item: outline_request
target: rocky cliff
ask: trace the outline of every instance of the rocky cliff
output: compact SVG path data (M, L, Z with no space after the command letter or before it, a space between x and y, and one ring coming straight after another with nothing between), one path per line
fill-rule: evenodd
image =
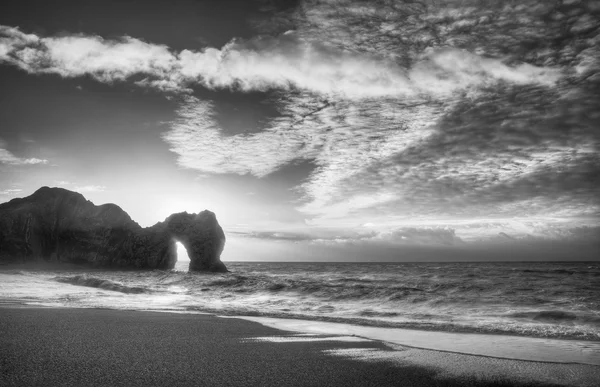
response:
M197 214L180 213L169 216L165 221L144 229L133 221L126 212L116 205L108 204L97 206L78 193L59 188L42 187L30 196L9 201L0 205L0 261L27 261L40 260L90 264L94 266L107 267L166 269L173 268L177 259L175 241L181 242L187 250L190 261L189 269L199 271L228 271L219 258L225 244L225 236L214 213L205 210Z

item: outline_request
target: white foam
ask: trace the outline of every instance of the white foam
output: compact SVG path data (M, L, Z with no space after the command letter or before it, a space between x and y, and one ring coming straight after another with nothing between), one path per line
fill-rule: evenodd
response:
M251 341L258 341L278 343L308 342L330 341L345 342L366 342L373 341L368 339L360 337L352 336L337 336L319 337L303 335L296 336L272 336L260 337L248 338L244 340Z
M600 342L533 338L501 335L455 333L361 326L338 323L302 320L247 316L220 316L231 318L240 318L278 329L304 333L358 336L373 340L377 340L410 347L467 354L511 359L532 361L600 365Z
M198 311L184 310L174 310L154 309L141 309L138 311L145 312L155 312L166 313L183 314L187 314L206 315L212 315L211 313Z

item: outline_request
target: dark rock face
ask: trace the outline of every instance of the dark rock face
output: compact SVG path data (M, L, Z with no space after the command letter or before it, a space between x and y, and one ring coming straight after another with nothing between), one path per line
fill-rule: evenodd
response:
M162 236L167 236L171 242L170 247L176 252L176 248L174 243L174 239L180 242L186 249L190 258L189 271L206 271L227 272L225 265L220 260L220 256L223 250L225 243L225 235L218 223L215 214L206 210L196 214L189 214L185 212L170 215L166 220L144 230L143 234L147 237L149 241L156 241L160 240ZM160 261L160 256L156 258ZM174 265L175 261L171 264Z
M97 206L78 193L59 188L42 187L29 197L11 200L7 203L0 204L0 261L27 261L40 260L76 263L88 263L94 266L163 269L173 268L176 261L176 241L180 241L187 249L190 260L189 270L223 272L228 270L219 258L225 243L225 236L214 213L205 210L197 214L180 213L169 216L165 221L144 229L133 221L125 211L113 204Z

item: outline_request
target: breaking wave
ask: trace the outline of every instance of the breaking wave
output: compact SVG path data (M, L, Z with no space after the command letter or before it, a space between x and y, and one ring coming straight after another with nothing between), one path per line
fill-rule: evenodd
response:
M76 276L60 277L56 277L55 280L62 283L97 288L129 294L133 294L150 293L151 291L147 288L136 286L138 287L127 286L110 280L84 275L74 275Z

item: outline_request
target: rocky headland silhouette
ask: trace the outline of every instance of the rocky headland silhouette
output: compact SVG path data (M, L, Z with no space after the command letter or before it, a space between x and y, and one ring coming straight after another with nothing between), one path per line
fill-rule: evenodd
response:
M227 272L226 268L220 259L225 243L225 235L213 212L206 210L196 214L184 212L173 214L151 227L143 228L116 204L95 205L79 193L60 188L42 187L28 197L14 199L0 205L0 261L46 261L85 264L97 267L153 269L172 269L177 261L176 242L181 242L186 249L190 258L189 271Z

